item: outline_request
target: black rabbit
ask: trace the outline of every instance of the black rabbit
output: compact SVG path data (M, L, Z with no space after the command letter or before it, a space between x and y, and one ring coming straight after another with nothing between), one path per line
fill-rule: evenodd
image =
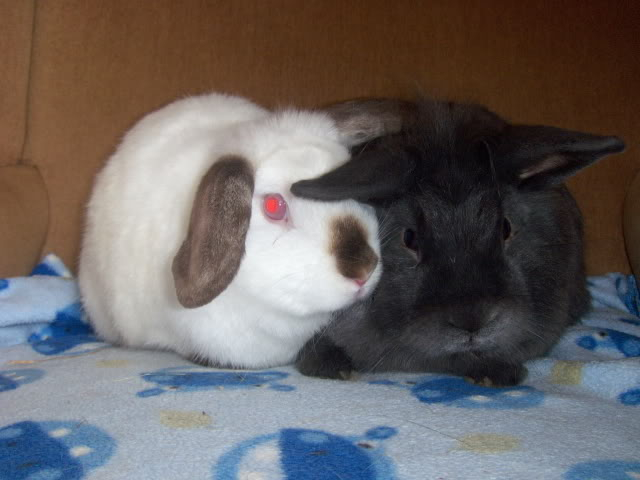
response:
M592 135L548 126L513 125L481 106L433 101L416 105L417 112L400 133L374 140L354 155L351 161L317 179L301 181L291 187L294 195L320 200L354 199L377 206L382 245L383 275L373 296L341 312L330 326L307 343L298 355L297 367L305 375L337 378L351 371L423 371L452 373L497 386L515 385L526 377L525 361L545 354L557 341L563 332L589 309L589 297L585 284L582 218L575 201L562 181L605 155L623 151L624 143L616 137Z

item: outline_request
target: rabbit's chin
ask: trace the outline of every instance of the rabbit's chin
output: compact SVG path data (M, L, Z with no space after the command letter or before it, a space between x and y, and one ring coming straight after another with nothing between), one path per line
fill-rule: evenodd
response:
M273 310L279 310L286 314L301 317L330 313L346 308L370 295L378 282L383 268L379 262L367 282L361 286L352 280L340 275L334 266L335 259L327 256L324 260L305 261L306 258L322 257L320 253L313 251L296 253L293 245L289 250L290 256L281 260L250 255L241 266L236 277L228 289L228 293L223 292L221 296L234 295L242 302L250 298L254 302L261 303L266 307ZM296 254L302 259L299 267L293 258ZM298 246L298 252L304 247Z
M302 318L322 314L326 314L346 308L370 294L375 285L375 281L369 282L361 287L353 282L334 274L327 274L327 281L312 282L306 277L298 277L291 275L280 282L274 281L269 285L277 287L264 286L266 282L252 278L246 281L244 276L239 275L238 281L234 281L221 296L233 295L241 302L251 302L257 304L262 304L264 308L275 311L280 311L287 315L291 315ZM318 272L317 276L321 276Z
M355 303L369 296L373 287L366 285L362 287L347 284L342 290L329 293L324 293L320 292L316 295L310 295L305 298L294 295L290 295L288 300L278 299L272 299L272 305L276 308L281 307L290 314L302 317L306 317L321 314L329 314L349 307Z

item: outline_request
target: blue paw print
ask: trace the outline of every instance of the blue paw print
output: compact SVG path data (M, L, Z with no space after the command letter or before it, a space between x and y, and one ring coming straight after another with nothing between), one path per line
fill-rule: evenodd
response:
M214 468L214 480L237 480L240 472L249 476L253 473L261 478L281 478L291 480L305 479L324 480L334 480L338 478L345 480L392 480L395 476L393 463L385 454L383 442L397 434L396 428L381 426L368 430L364 435L345 437L323 431L293 428L283 429L276 433L257 437L240 443L222 456Z
M635 406L640 405L640 389L631 389L620 394L618 397L619 400L622 404L630 406Z
M80 303L75 303L56 313L55 320L51 324L40 331L31 335L29 342L34 350L43 355L55 355L63 353L79 345L99 342L93 334L91 326L82 321L82 308ZM101 348L94 345L88 348L72 352L75 354L84 353Z
M636 336L622 332L614 330L602 328L592 334L583 336L576 340L577 345L583 348L594 351L603 350L616 351L620 353L625 357L633 357L640 356L640 338Z
M0 459L0 478L20 480L43 479L58 479L73 480L85 478L89 471L104 464L113 454L115 443L111 437L99 429L81 422L63 422L57 421L37 422L25 421L10 425L0 429Z
M45 372L39 369L16 369L14 370L8 370L0 371L0 392L16 389L21 385L31 383L36 381L43 377Z
M433 404L442 404L461 408L488 409L518 409L535 407L543 402L544 394L540 391L528 386L504 387L498 388L488 387L472 384L459 377L427 377L417 381L410 381L403 384L387 380L373 381L368 383L382 385L394 385L409 389L414 396L424 403Z
M292 391L295 387L278 383L289 376L288 373L276 371L260 371L256 372L238 371L219 371L205 370L186 366L184 367L173 367L159 370L155 372L142 374L143 380L157 384L159 387L138 392L136 396L143 397L155 396L167 392L188 392L210 390L219 388L248 389L267 385L271 389L279 391Z
M0 291L7 289L9 286L9 282L7 279L1 278L0 279Z
M576 464L562 477L566 480L637 480L640 476L640 462L612 461L592 461Z

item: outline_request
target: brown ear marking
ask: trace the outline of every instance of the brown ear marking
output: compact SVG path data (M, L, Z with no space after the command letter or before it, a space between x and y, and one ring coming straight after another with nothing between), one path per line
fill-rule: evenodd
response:
M172 270L176 292L179 301L185 308L195 308L207 304L222 292L235 277L245 252L245 240L249 225L251 213L251 204L254 186L254 173L248 162L240 156L229 155L220 158L211 166L200 182L193 203L187 235L173 260Z
M383 98L366 98L350 100L330 105L322 110L334 120L340 132L342 140L347 146L354 146L384 135L396 133L400 131L404 125L411 123L417 116L418 107L416 103L397 99Z
M375 268L378 262L378 257L368 244L366 230L359 220L353 216L348 215L335 218L331 223L332 240L330 250L336 257L338 271L344 276L351 279L364 281L368 278Z

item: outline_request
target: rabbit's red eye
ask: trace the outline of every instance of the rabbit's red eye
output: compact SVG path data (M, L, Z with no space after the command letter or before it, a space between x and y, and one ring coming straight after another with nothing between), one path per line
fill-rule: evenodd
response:
M281 220L285 218L287 213L287 204L283 197L279 194L268 194L264 196L263 205L263 211L267 217L273 220Z

